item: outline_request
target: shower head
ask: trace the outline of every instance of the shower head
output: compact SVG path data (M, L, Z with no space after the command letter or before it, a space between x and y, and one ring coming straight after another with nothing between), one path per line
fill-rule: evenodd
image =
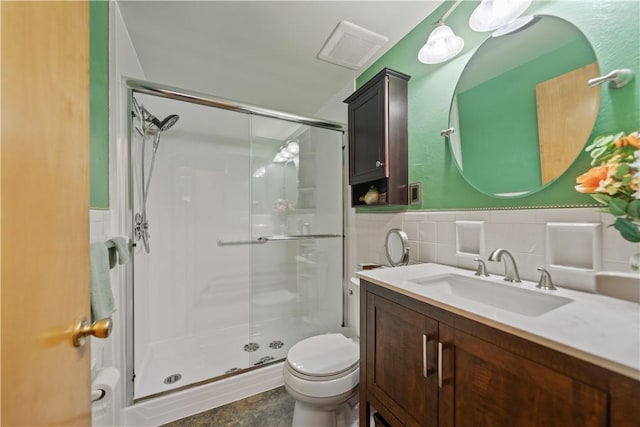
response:
M170 115L161 121L159 119L147 112L148 115L147 120L156 126L162 132L167 130L173 126L179 119L179 115L175 114Z
M161 131L165 131L169 129L179 120L180 116L176 114L173 114L168 116L158 125L156 124L160 130Z

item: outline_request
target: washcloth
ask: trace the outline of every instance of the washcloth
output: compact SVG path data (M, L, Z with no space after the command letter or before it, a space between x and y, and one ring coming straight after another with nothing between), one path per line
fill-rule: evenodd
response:
M116 263L121 264L121 265L126 263L130 261L129 246L129 239L126 237L115 237L106 242L113 242L114 250L109 250L109 267L111 268L115 267Z
M90 270L91 288L90 292L91 302L92 321L94 321L110 317L114 311L114 299L111 287L108 249L105 244L100 242L90 244Z

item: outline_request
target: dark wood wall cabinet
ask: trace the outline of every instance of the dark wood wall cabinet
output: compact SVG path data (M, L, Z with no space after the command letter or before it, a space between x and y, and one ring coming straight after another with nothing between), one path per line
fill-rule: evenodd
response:
M349 183L352 187L352 206L369 204L388 205L406 205L408 201L408 154L407 150L408 128L407 86L410 76L390 69L384 68L344 101L348 106L349 158ZM371 192L365 203L365 196L373 187L377 193Z
M640 382L524 339L490 327L361 279L361 323L360 426L368 426L371 405L389 426L547 427L623 427L640 425Z

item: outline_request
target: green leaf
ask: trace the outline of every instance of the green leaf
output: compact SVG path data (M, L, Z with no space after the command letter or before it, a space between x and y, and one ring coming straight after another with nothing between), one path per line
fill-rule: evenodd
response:
M626 210L628 203L625 201L620 199L612 198L609 201L609 212L615 216L623 216L627 214Z
M620 164L617 169L615 174L614 175L615 177L620 179L624 177L629 171L629 166L626 164Z
M619 231L622 237L626 240L632 242L640 242L640 230L637 225L628 220L624 218L617 218L614 224L614 228Z
M635 200L631 202L630 202L626 210L628 215L633 218L637 218L640 219L640 200Z
M591 194L591 197L597 201L599 203L604 205L608 205L611 198L609 195L600 193L593 193L595 194Z

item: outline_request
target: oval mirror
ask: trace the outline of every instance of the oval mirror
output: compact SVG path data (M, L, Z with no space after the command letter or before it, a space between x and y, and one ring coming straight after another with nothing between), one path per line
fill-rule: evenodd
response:
M537 191L563 174L583 149L589 137L597 116L600 99L600 88L589 88L586 81L600 75L594 51L582 32L572 24L558 17L544 15L523 17L517 20L522 25L499 29L480 45L465 67L457 84L451 106L449 126L455 129L449 139L452 153L463 176L470 184L483 193L498 197L517 197Z
M405 265L408 264L410 248L408 246L408 238L405 232L399 229L393 229L389 230L386 236L385 243L386 256L391 266Z

